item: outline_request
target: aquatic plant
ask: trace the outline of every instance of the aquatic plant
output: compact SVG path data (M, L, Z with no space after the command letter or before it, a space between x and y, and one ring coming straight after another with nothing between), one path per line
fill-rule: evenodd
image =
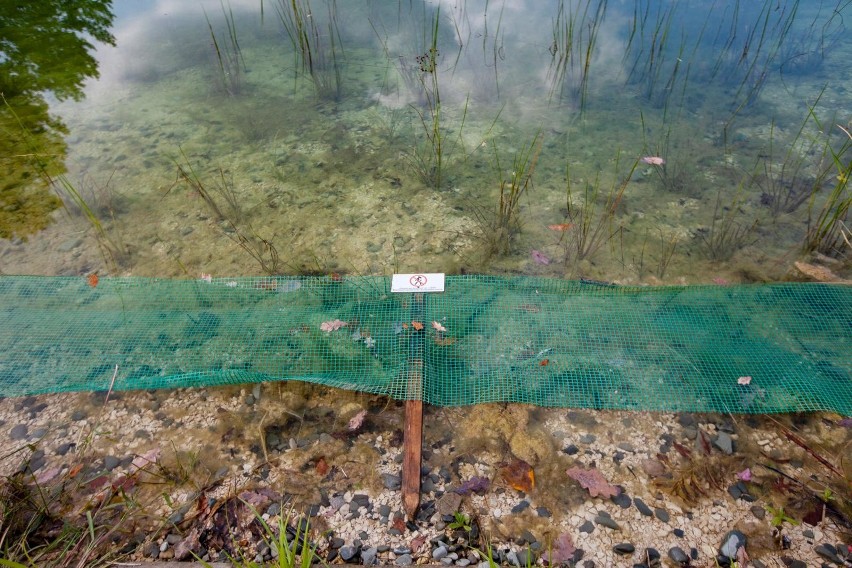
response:
M552 28L552 41L549 47L551 58L548 74L550 85L550 98L556 95L558 99L569 98L583 110L587 101L590 72L598 32L606 13L607 0L582 0L574 9L574 2L570 2L566 11L565 0L560 0Z
M730 203L722 207L722 190L718 192L711 223L709 229L701 229L697 232L706 248L709 258L716 261L728 260L740 249L755 242L754 232L758 225L757 218L750 222L742 222L741 217L740 203L744 182L741 182L736 194Z
M416 57L417 67L415 72L421 88L425 110L421 109L419 104L413 107L420 120L425 138L425 144L415 144L413 151L409 155L411 165L415 173L425 184L437 189L441 188L444 170L446 144L439 86L438 45L438 38L440 22L440 8L434 15L432 24L431 45L425 53ZM462 120L462 129L466 117L467 105L466 100Z
M266 274L276 275L281 273L283 266L276 247L270 238L263 237L253 226L249 216L245 215L232 180L220 166L217 170L217 176L214 182L210 184L203 182L181 148L183 163L174 160L177 171L175 183L166 191L167 195L177 183L182 183L186 185L200 197L211 211L225 227L222 232L255 260Z
M311 0L279 0L276 6L279 19L292 46L301 71L309 76L313 83L318 97L323 100L338 101L342 94L342 67L341 60L343 53L337 21L337 9L336 0L327 0L327 25L324 31L318 20L318 16L312 9Z
M501 164L497 146L493 144L493 160L492 165L499 187L499 196L496 209L492 211L487 208L475 208L474 213L485 240L487 255L504 255L510 252L513 238L521 229L521 223L517 213L521 198L532 188L532 179L542 147L542 137L539 130L528 143L522 145L513 157L512 164L507 176L506 171Z
M611 185L608 190L604 190L600 171L595 172L594 180L583 183L583 189L579 197L581 202L579 206L573 202L575 193L572 189L570 166L566 163L566 199L567 219L573 226L570 236L564 238L565 262L576 262L593 256L603 245L609 241L616 231L612 226L616 212L623 199L624 193L639 163L637 158L625 176ZM620 151L615 158L615 171L619 170Z
M840 258L847 258L852 250L852 233L846 224L852 204L852 193L849 189L849 181L852 171L852 133L844 127L836 125L845 135L843 142L838 148L828 147L834 167L837 172L833 187L823 202L822 207L816 210L816 191L812 194L808 209L808 225L803 248L807 251L815 251Z
M212 24L205 10L204 13L216 56L219 84L223 92L229 96L235 96L243 90L243 73L245 69L245 63L239 43L233 13L229 4L227 11L223 2L222 10L227 30L227 42L220 42L217 37Z

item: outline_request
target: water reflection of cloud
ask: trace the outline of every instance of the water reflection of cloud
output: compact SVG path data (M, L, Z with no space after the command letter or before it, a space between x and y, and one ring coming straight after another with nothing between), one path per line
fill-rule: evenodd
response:
M174 53L174 57L163 57L175 36L182 39L189 29L198 33L199 42L209 42L209 32L206 26L205 11L214 22L221 18L223 6L220 0L202 0L191 2L180 0L163 0L154 2L144 2L122 5L116 11L116 23L113 30L116 46L98 44L94 54L99 63L100 78L88 82L85 89L87 103L95 105L122 97L141 83L157 80L181 67L181 53ZM257 0L230 0L226 5L234 14L257 13Z

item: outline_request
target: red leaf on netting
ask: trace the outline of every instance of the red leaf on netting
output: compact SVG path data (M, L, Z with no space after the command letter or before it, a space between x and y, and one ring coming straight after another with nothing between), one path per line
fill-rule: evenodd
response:
M543 367L548 365L549 363L549 359L545 359L547 358L543 359L539 362L539 365Z
M519 491L529 492L535 487L535 481L534 472L531 466L525 461L518 459L514 459L507 465L501 469L501 474L504 480L513 488Z
M88 275L87 280L89 286L93 288L97 286L99 282L99 277L97 273L93 273Z
M575 466L567 470L567 475L580 483L582 487L589 491L590 496L595 497L599 496L606 497L611 497L619 495L621 489L609 483L597 469L593 468L586 470Z
M545 562L550 565L566 565L573 560L574 554L576 550L570 532L563 533L554 541L552 549L544 553L542 557Z
M411 324L413 328L417 331L421 331L424 327L423 323L422 323L418 321L412 321Z

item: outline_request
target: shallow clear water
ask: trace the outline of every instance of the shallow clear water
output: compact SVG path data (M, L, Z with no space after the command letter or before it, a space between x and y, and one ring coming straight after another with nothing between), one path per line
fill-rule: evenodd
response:
M837 1L681 2L574 0L563 2L296 2L306 13L294 13L291 2L245 0L229 2L117 2L112 8L114 45L90 39L99 77L76 58L65 59L65 74L36 92L48 102L52 128L32 129L20 98L8 97L3 125L20 168L32 168L36 185L48 175L64 194L70 212L54 212L52 224L21 242L22 230L1 245L4 273L75 274L90 272L177 276L336 272L386 274L394 271L507 272L652 283L783 278L801 252L808 228L833 190L848 200L849 191L838 170L848 163L844 135L852 116L852 94L847 87L852 45L842 20L852 18L852 5ZM842 239L822 248L830 257L849 258ZM53 87L79 82L76 98ZM87 206L74 205L73 192L83 198Z

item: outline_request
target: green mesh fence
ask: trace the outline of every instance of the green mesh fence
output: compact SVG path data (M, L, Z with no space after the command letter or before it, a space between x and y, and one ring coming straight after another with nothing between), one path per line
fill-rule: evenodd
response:
M186 281L132 278L104 278L94 287L84 278L0 277L0 395L10 396L63 391L108 389L117 364L114 389L152 389L293 379L404 399L417 396L434 405L467 405L499 401L561 407L763 413L826 409L852 415L852 287L818 284L664 287L619 287L581 281L471 276L447 278L445 293L391 294L389 278L248 278Z

